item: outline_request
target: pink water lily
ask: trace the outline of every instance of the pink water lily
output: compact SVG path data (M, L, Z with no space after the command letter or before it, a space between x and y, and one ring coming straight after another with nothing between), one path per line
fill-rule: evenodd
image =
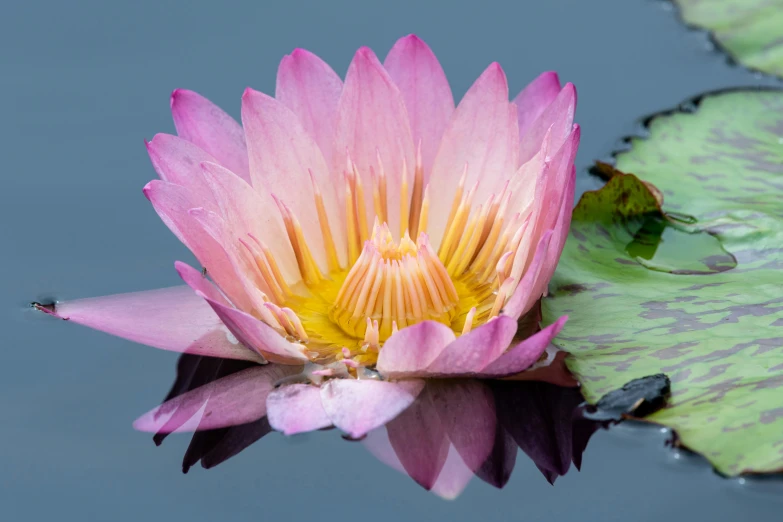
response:
M146 146L159 179L148 183L143 192L167 226L193 252L208 274L178 262L175 268L188 286L60 303L51 312L60 317L151 346L180 352L274 364L253 369L268 385L255 388L254 403L240 406L250 419L266 415L273 428L290 434L334 425L357 438L397 417L414 403L429 378L498 378L515 376L537 364L565 322L565 316L527 338L519 338L518 322L545 294L564 244L571 219L579 129L573 122L577 94L570 83L562 87L556 73L543 73L510 102L505 74L497 63L488 66L456 107L445 74L429 47L413 35L398 40L382 64L369 48L358 49L343 81L324 61L301 48L283 58L278 71L275 98L248 88L242 96L241 125L198 93L176 89L170 99L178 136L158 134ZM139 429L160 431L160 415L150 415L135 423Z

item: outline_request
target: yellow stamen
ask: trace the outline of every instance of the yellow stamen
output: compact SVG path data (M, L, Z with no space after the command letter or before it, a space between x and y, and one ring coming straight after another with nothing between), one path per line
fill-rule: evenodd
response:
M327 262L329 270L333 272L339 270L340 266L333 237L331 231L323 200L322 194L319 189L312 171L309 172L314 193L315 201L321 232L324 239L324 243L327 256Z
M476 315L476 307L472 307L466 316L465 322L462 331L462 336L470 332L472 328L475 315Z
M408 182L408 171L407 162L403 158L402 175L400 198L400 235L401 237L408 232L409 209Z
M419 226L422 207L423 186L424 178L421 150L421 140L419 140L416 155L416 163L414 171L414 178L413 191L411 197L411 202L409 222L411 227L410 233L413 237L417 237L420 230L422 230Z

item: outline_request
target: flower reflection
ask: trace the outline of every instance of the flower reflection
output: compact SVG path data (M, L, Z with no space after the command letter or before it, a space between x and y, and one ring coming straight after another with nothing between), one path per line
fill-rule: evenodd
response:
M423 487L444 498L453 498L460 494L474 475L495 487L502 488L510 478L520 449L533 461L549 482L566 473L572 463L579 469L582 454L590 437L602 424L584 418L579 407L583 400L577 389L539 381L485 381L473 379L443 379L429 381L410 406L393 420L357 440L382 462L412 478ZM184 473L199 462L205 468L211 468L234 456L272 431L263 406L265 397L279 384L296 375L288 371L272 371L273 366L260 366L247 362L187 355L179 360L176 380L162 405L139 419L136 426L158 429L153 438L159 445L170 432L194 431L183 459Z

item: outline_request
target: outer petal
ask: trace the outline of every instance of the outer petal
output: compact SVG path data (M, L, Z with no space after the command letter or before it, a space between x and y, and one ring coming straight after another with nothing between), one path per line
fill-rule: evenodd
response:
M164 222L193 253L202 265L206 267L214 281L236 306L250 310L252 306L240 280L236 277L232 262L222 245L213 238L189 212L190 208L198 205L194 195L184 187L162 181L155 180L145 186L144 193Z
M84 299L56 304L54 315L67 320L139 343L170 351L242 360L261 361L257 354L235 342L214 312L187 286Z
M537 333L517 344L481 371L481 376L491 378L513 375L530 368L541 356L555 337L559 334L568 318L567 316L562 316L554 323L548 326Z
M535 121L555 99L561 90L560 80L556 72L550 71L541 74L529 84L514 98L513 102L517 108L519 132L520 139L524 139L525 134Z
M425 321L405 328L392 335L385 343L380 352L376 368L383 375L388 378L393 378L410 375L422 371L430 365L446 347L454 341L456 337L453 331L445 325L434 321Z
M251 174L256 191L267 191L287 204L301 224L305 237L315 259L323 272L327 270L325 246L315 203L315 197L310 175L314 177L320 188L340 259L344 262L346 246L342 216L335 189L337 185L330 179L328 167L320 150L313 139L304 129L293 112L280 102L262 93L247 88L243 96L242 109L242 119L247 135Z
M274 363L291 365L302 364L307 361L306 355L292 343L284 339L280 334L267 324L246 313L226 305L221 304L206 297L206 295L199 293L207 301L226 326L236 337L243 344L256 350L267 360Z
M322 407L320 391L317 387L305 384L292 384L280 388L269 394L266 405L268 418L271 426L276 430L288 435L317 430L331 426L331 421L326 412Z
M504 72L498 64L494 63L487 68L468 91L458 106L445 132L433 166L430 184L438 189L439 195L431 201L429 233L433 246L436 250L441 241L460 177L467 165L466 189L478 183L475 199L476 204L483 203L490 194L500 189L505 181L510 178L517 168L518 127L516 121L516 110L508 101L508 88Z
M517 330L517 319L505 316L500 316L495 319L474 329L467 334L459 337L445 348L438 356L422 373L428 377L443 376L469 375L477 373L498 358L509 346Z
M200 206L214 210L215 202L212 192L204 179L199 166L201 162L216 162L217 160L204 150L189 141L179 137L165 134L156 134L152 140L146 143L148 153L154 168L162 180L186 187L191 195L193 206Z
M539 281L542 286L541 291L546 294L548 284L554 274L568 236L573 210L573 203L575 194L576 172L575 168L572 164L570 175L562 199L560 210L553 233L552 241L547 251L547 256L540 276Z
M576 107L576 90L572 83L567 83L555 99L531 125L520 141L519 164L524 163L534 156L539 149L546 133L552 128L552 149L557 151L571 131Z
M377 155L380 154L387 180L388 220L390 228L396 235L400 228L399 218L403 164L407 165L411 185L415 163L413 139L403 96L370 48L361 48L356 53L349 67L339 104L335 146L335 154L332 160L333 175L339 179L346 167L346 150L357 166L364 188L369 224L373 222L370 212L373 208L371 167L378 171Z
M266 400L268 395L278 381L301 370L301 368L272 365L253 367L212 382L183 394L162 404L134 421L134 428L141 431L154 432L166 432L166 426L172 427L172 431L206 430L242 424L255 421L266 415ZM190 421L196 414L195 422Z
M441 139L454 110L454 99L446 76L436 57L427 44L414 35L409 35L398 40L385 59L384 66L402 94L410 121L414 143L421 143L421 151L425 183L428 181L433 162Z
M177 89L172 92L170 103L175 126L180 137L193 143L213 156L221 164L250 183L247 151L245 143L245 136L241 126L230 116L219 107L198 93L183 89Z
M424 387L424 381L414 380L395 382L371 380L337 379L327 382L321 389L321 398L323 406L333 424L354 438L360 438L370 431L384 425L410 406Z
M188 286L195 292L200 292L208 298L218 303L227 306L231 306L219 291L207 278L202 272L180 261L175 261L175 268L179 275Z
M321 150L328 164L333 153L334 132L338 104L342 88L342 80L321 58L303 49L295 49L291 54L283 58L278 69L275 98L292 110L306 131L315 141Z
M513 293L503 308L503 314L507 316L511 317L515 320L532 308L536 301L542 297L543 289L544 285L540 282L544 266L550 246L552 237L552 231L547 231L543 236L537 245L533 259Z

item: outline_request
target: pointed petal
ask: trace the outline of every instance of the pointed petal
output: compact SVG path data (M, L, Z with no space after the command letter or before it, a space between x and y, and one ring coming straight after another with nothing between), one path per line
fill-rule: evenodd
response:
M396 378L422 371L430 365L446 347L454 341L456 337L453 331L445 325L434 321L426 321L404 328L391 336L384 344L380 352L376 368L383 375L388 378Z
M175 261L175 268L179 275L188 286L196 292L200 292L210 299L223 305L229 306L228 302L215 286L209 281L204 273L180 261Z
M551 343L546 349L547 355L547 359L543 361L540 359L527 369L519 373L503 378L504 380L523 381L537 381L550 383L560 387L578 387L579 383L570 372L565 361L568 356L567 352L561 351Z
M334 425L354 438L360 438L370 431L384 425L395 417L412 403L424 387L424 381L414 380L394 382L373 380L336 379L328 382L321 388L321 398L324 409Z
M331 179L328 167L320 150L313 139L304 129L293 112L280 102L262 93L247 88L242 100L242 119L247 137L251 174L256 191L266 190L287 204L300 222L307 242L315 259L322 271L327 271L326 254L315 202L315 196L310 177L310 171L319 185L324 198L324 203L338 252L344 256L347 248L342 227L341 212L335 189L336 185Z
M204 469L210 469L236 455L260 439L273 431L266 416L256 421L248 424L229 427L224 437L211 449L201 457L201 464Z
M199 261L208 271L214 281L235 305L249 310L252 305L240 281L236 276L231 260L222 245L211 236L198 221L189 213L189 209L198 205L192 193L185 187L163 181L154 180L145 186L144 193L162 220L193 253Z
M291 285L301 279L293 250L290 243L279 211L269 192L259 185L254 188L224 168L214 163L202 163L201 167L207 183L215 196L219 212L226 224L226 237L220 241L224 248L230 252L231 248L239 248L238 239L248 240L250 234L266 244L271 251L286 281Z
M357 166L364 188L369 224L373 222L369 211L373 208L371 168L378 170L377 154L380 153L387 179L389 226L396 236L400 228L399 214L401 197L400 193L403 163L407 164L411 184L415 162L413 138L403 96L373 52L367 48L361 48L356 53L349 67L338 108L338 121L336 131L335 154L332 160L333 175L339 180L346 167L346 150Z
M270 393L267 399L267 415L272 428L285 434L290 435L322 429L331 426L331 421L322 406L320 391L317 387L305 384L292 384L280 388Z
M452 444L470 470L475 471L480 468L490 454L495 443L496 418L494 400L490 389L480 381L465 379L458 380L436 380L427 382L434 406Z
M546 291L549 282L554 274L568 236L574 204L576 176L575 166L571 166L571 170L562 199L560 210L554 229L550 246L547 250L546 259L539 279L542 291Z
M561 90L561 86L559 78L556 72L550 71L541 74L529 84L514 98L513 102L517 107L518 122L520 139L524 139L525 134L535 121L555 99Z
M551 242L552 236L552 231L547 231L540 240L536 248L532 261L525 272L521 280L503 308L503 315L509 316L515 320L532 308L535 303L542 297L543 289L540 280Z
M55 316L135 342L166 350L199 355L256 361L261 360L256 354L235 342L214 312L187 286L176 287L77 300L58 303L55 308Z
M502 354L509 346L517 329L517 319L501 315L491 321L472 330L467 334L461 336L447 346L429 366L421 374L428 377L441 376L471 375L479 372Z
M292 365L303 364L307 359L300 346L288 341L269 325L247 313L214 301L201 294L230 331L246 346L257 351L267 360L274 363L285 365Z
M518 127L516 121L516 110L508 101L508 88L505 74L496 62L487 68L468 91L458 106L445 132L434 162L430 184L439 189L439 196L431 202L429 233L434 249L439 246L446 226L449 213L457 188L457 182L467 165L466 189L479 182L474 201L483 203L489 195L501 188L503 183L513 175L517 168Z
M455 108L452 93L446 76L435 55L426 43L414 35L409 35L398 40L385 59L384 66L403 96L410 122L414 144L418 144L420 140L425 184L427 183L434 159L443 134Z
M568 316L562 316L554 323L548 326L537 333L517 344L481 371L481 375L488 378L494 378L516 374L530 368L541 356L555 337L559 334L567 320Z
M386 425L389 441L406 473L425 489L430 490L435 484L446 462L450 444L444 428L432 404L431 398L425 388L414 403Z
M310 52L303 49L295 49L291 54L284 57L278 68L275 98L292 110L304 128L320 148L328 165L331 160L338 102L342 89L342 80L322 59Z
M154 168L162 180L187 188L192 197L193 206L202 206L213 210L215 206L214 198L199 168L199 164L205 161L214 162L218 161L208 153L194 144L180 137L164 134L156 134L152 140L146 143L147 151Z
M177 89L172 92L170 101L173 119L178 135L182 138L193 143L208 153L224 166L249 183L248 159L244 131L238 123L218 106L196 92L183 89Z
M576 106L576 90L572 83L567 83L560 92L555 99L529 127L525 135L520 137L520 149L518 161L522 164L532 158L540 148L543 139L548 130L552 127L552 149L557 151L571 132Z
M467 486L474 475L469 466L466 465L454 445L450 445L448 449L447 456L442 469L435 483L432 487L430 491L442 498L448 500L453 500L457 498Z
M255 421L266 415L266 397L280 379L298 372L301 368L272 365L266 365L247 369L204 385L168 401L138 418L134 423L134 429L149 432L161 432L167 425L173 427L173 431L187 431L196 429L206 430L242 424ZM190 422L195 417L196 422Z
M498 425L496 432L495 442L492 451L480 468L476 471L476 475L485 482L499 489L503 488L509 480L515 466L516 459L518 448L514 440L502 426Z

